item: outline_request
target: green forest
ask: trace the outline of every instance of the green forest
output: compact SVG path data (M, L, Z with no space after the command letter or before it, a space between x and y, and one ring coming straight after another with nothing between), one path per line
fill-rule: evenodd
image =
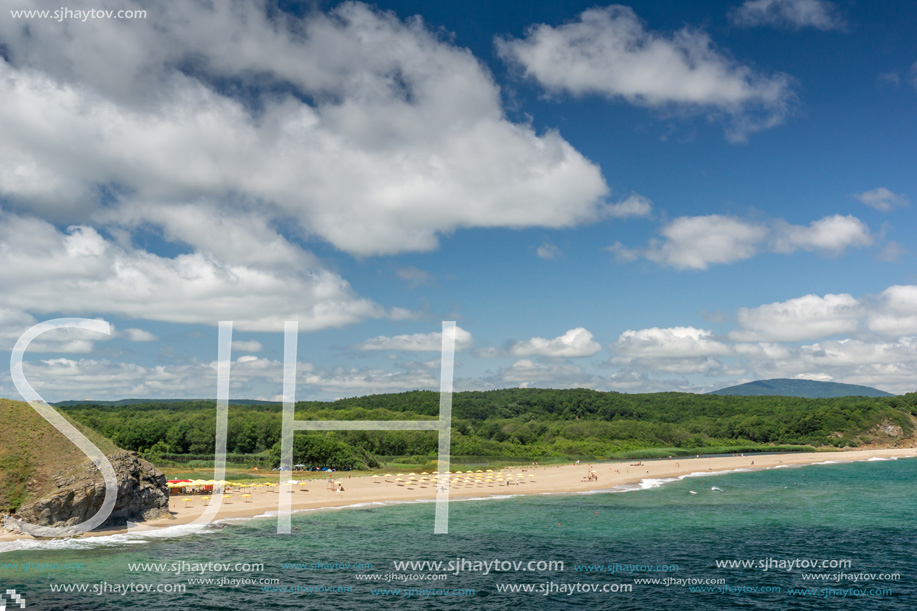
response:
M453 399L452 455L532 459L555 457L646 457L721 452L856 447L868 443L893 443L914 434L917 393L890 397L849 397L820 399L774 396L725 396L678 393L628 394L577 389L508 389L455 393ZM214 458L215 405L213 401L187 401L122 405L73 404L59 407L68 416L108 438L124 449L139 451L154 461L205 462ZM437 433L422 431L349 431L341 432L296 432L293 461L311 466L360 469L379 465L379 457L414 457L420 462L436 456ZM437 419L440 394L430 391L416 391L319 402L296 403L297 420L394 420ZM228 461L254 466L273 467L279 465L281 414L280 404L230 405L227 443Z

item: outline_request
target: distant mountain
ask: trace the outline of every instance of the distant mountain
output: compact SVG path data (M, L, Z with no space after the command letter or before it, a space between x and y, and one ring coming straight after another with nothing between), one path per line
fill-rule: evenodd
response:
M892 394L866 386L801 379L771 379L751 382L714 391L707 393L715 395L748 396L771 395L810 398L831 398L853 396L878 397L892 397Z

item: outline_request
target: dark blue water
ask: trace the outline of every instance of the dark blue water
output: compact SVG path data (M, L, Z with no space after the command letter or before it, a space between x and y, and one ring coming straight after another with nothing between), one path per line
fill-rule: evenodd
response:
M624 610L821 609L917 610L917 550L917 459L817 466L689 478L638 492L520 497L497 500L452 502L449 535L433 535L433 504L425 503L308 512L293 516L294 535L277 535L274 519L241 521L200 534L127 544L115 541L55 543L56 547L0 553L0 593L13 588L28 601L26 609L367 609L620 609ZM442 570L395 568L394 561L443 561ZM522 562L521 571L499 563L486 574L483 562ZM161 563L160 570L130 570L131 563ZM83 566L24 570L23 563ZM717 566L717 561L747 561L753 565L745 568ZM239 570L217 571L205 563L240 564ZM185 592L137 592L143 586L168 590L184 587ZM53 592L58 588L84 585L87 592ZM233 582L233 580L277 580L275 584ZM800 566L813 561L828 563L823 569ZM464 571L449 570L449 561L459 565L465 559ZM564 563L539 571L537 562ZM191 582L200 579L226 580L223 584ZM532 592L501 590L529 587ZM261 571L244 564L264 564Z

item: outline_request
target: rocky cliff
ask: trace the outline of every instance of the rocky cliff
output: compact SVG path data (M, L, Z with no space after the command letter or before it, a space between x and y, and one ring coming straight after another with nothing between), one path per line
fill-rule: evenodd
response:
M13 519L8 518L5 525L9 528L15 528L19 520L32 525L62 527L72 526L85 521L96 513L103 503L105 492L105 485L98 470L90 463L74 474L59 476L53 480L57 489L20 507ZM169 492L164 475L150 463L140 458L136 452L121 451L108 455L117 477L118 487L117 501L113 511L103 526L120 526L129 521L139 521L168 516Z

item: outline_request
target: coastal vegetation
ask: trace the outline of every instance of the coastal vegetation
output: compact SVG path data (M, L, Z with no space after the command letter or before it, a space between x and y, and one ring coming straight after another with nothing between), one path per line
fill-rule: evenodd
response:
M65 475L88 461L87 457L61 433L46 421L27 403L0 399L0 512L7 513L15 511L28 501L48 493L54 486L53 478ZM118 449L110 440L80 424L71 422L104 453L114 452Z
M452 455L459 461L464 457L491 457L496 459L543 460L553 457L646 458L703 453L810 450L816 448L851 448L869 444L893 445L914 434L917 393L888 397L849 397L814 399L780 396L726 396L679 393L626 394L579 389L507 389L454 393L453 401ZM129 404L70 404L60 408L73 419L94 430L124 449L139 451L155 464L179 463L202 467L212 464L214 448L215 402L191 400ZM420 431L296 432L293 461L310 466L360 470L399 460L421 465L436 456L437 433ZM416 391L319 402L301 402L296 405L297 420L397 420L436 419L439 408L439 394L431 391ZM273 468L279 464L281 413L280 404L231 405L228 422L227 459L232 464Z

